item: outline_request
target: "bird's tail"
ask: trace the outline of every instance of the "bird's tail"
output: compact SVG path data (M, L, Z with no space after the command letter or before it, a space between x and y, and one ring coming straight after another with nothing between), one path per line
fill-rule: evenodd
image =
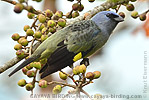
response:
M34 61L39 57L37 56L32 56L26 60L21 64L7 76L11 77L9 76L11 76L18 71L30 63Z

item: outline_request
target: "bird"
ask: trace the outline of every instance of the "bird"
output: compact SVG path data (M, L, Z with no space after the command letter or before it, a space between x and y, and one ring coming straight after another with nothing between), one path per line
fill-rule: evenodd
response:
M48 59L46 64L41 69L39 72L42 75L39 77L43 78L66 67L71 65L75 62L83 58L86 58L93 54L97 51L103 47L109 38L111 34L119 22L125 21L124 20L121 16L116 13L112 11L102 11L100 12L99 12L90 19L86 20L79 21L73 24L69 25L58 31L53 34L40 44L36 50L35 50L31 56L22 63L15 69L9 74L9 77L24 67L32 62L36 61L38 59L42 59L46 58Z

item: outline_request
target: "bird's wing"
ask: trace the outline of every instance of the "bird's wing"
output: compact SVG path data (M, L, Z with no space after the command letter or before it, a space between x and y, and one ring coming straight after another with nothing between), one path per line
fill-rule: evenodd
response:
M47 65L43 67L40 71L40 73L44 72L43 73L41 76L41 78L42 78L59 70L63 68L72 64L76 61L82 58L89 52L93 49L96 44L96 41L94 40L97 40L98 36L101 31L97 25L93 22L90 20L86 20L79 22L69 26L64 29L67 30L67 34L65 34L65 39L64 39L57 44L58 48L54 51L48 59Z

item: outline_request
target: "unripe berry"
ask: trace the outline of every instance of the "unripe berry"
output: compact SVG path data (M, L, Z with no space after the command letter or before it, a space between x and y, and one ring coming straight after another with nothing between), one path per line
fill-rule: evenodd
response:
M66 80L67 79L67 75L61 72L59 72L59 76L62 80Z
M43 79L40 80L38 85L40 86L38 87L45 88L46 88L48 84L46 80L41 80Z
M56 24L54 20L49 20L47 24L49 26L47 27L52 27L56 26Z
M79 72L81 73L85 73L86 71L86 66L83 64L79 66Z
M42 35L43 34L39 31L37 31L36 33L35 31L34 37L36 38L40 38Z
M92 72L88 72L86 75L86 78L92 80L94 78L94 74Z
M65 27L66 25L66 20L61 18L58 20L58 25L61 27Z
M129 0L132 2L138 1L136 0Z
M63 14L63 12L61 11L56 11L55 15L56 15L60 18L62 18Z
M23 58L25 53L23 50L18 50L16 53L17 57L19 58Z
M30 78L35 76L35 71L31 70L30 70L28 71L27 71L26 75Z
M20 4L21 3L24 3L26 1L24 0L18 0Z
M31 70L33 68L32 64L33 62L29 64L25 67L29 70Z
M84 6L82 5L83 4L79 5L78 10L79 11L81 12L82 10L83 12Z
M48 28L44 27L41 32L42 32L43 35L47 30L47 29Z
M96 0L87 0L90 2L94 2Z
M22 45L20 44L16 44L14 47L15 50L19 50L22 49Z
M51 10L47 9L45 12L45 15L50 18L53 16L53 12Z
M53 91L53 94L58 94L62 91L62 87L60 85L56 85L53 89L52 93Z
M42 34L41 39L42 42L48 38L48 35L43 35Z
M14 41L18 41L20 39L20 35L18 33L14 33L12 36L12 38Z
M24 28L25 33L28 29L30 29L30 26L29 25L25 25Z
M26 84L26 80L22 79L18 81L18 85L22 87L24 87Z
M31 6L27 6L26 8L28 9L26 10L32 13L34 13L35 9Z
M53 33L56 32L56 27L51 28L50 26L49 31L49 32Z
M37 69L41 69L41 63L39 62L34 62L34 66L33 67Z
M28 12L27 16L29 19L33 19L35 15L35 14Z
M20 39L20 44L23 46L27 46L28 44L28 43L27 39L22 39L21 41Z
M125 14L123 12L119 12L119 15L124 18L125 18Z
M42 30L45 26L45 25L40 23L39 25L38 23L39 29L40 30Z
M32 29L27 29L26 34L28 36L33 36L34 32Z
M74 11L76 12L72 13L72 17L74 18L79 16L79 15L78 11Z
M131 11L131 17L136 18L138 17L138 12L137 11L133 11L132 13Z
M16 41L20 44L21 44L21 41L26 38L24 37L22 37L18 39L20 40Z
M37 2L41 2L43 0L34 0Z
M140 14L139 17L139 18L141 21L145 21L146 19L146 14L142 13L144 14Z
M33 84L29 83L27 84L26 85L26 90L29 91L33 90L34 87Z
M28 70L25 66L23 69L22 67L22 71L26 76L26 74Z
M80 74L79 70L79 66L77 66L73 68L73 74L76 75Z
M72 8L74 11L78 10L79 6L79 4L78 3L74 3L72 6Z
M24 7L21 3L17 3L14 8L14 12L17 13L21 13Z
M38 19L40 23L44 23L46 21L46 17L42 14L39 14L38 17Z
M100 77L101 76L101 72L97 71L95 71L93 72L94 76L94 79L96 79Z
M129 11L133 11L135 8L133 4L128 4L127 6L126 4L126 9Z
M72 19L72 13L71 15L69 11L66 15L66 18L70 19L71 17Z

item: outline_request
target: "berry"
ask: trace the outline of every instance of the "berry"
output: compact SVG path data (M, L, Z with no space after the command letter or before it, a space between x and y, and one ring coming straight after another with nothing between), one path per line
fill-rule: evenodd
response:
M80 74L79 70L79 66L77 66L73 68L73 74L76 75Z
M72 13L72 17L74 18L79 16L79 15L78 11L74 11L76 12Z
M142 21L145 21L146 19L146 14L144 13L139 15L139 19Z
M59 72L59 76L62 80L66 80L67 79L67 75L61 72Z
M22 87L24 87L26 84L26 80L22 79L18 81L18 85Z
M39 62L34 62L33 67L37 69L41 69L41 63Z
M94 73L93 71L94 77L94 79L96 79L100 77L101 76L101 72L97 71L95 71Z
M40 38L42 35L43 34L39 31L37 31L36 33L35 31L34 37L36 38Z
M133 11L132 13L131 11L131 17L136 18L138 17L138 12L137 11Z
M56 15L60 18L62 18L63 14L63 12L61 11L56 11L55 15Z
M33 36L34 32L32 29L27 29L26 34L28 36Z
M45 26L41 31L43 34L47 31L47 28Z
M12 36L12 38L14 41L18 41L20 39L20 35L18 33L14 33Z
M133 11L135 8L133 4L128 4L127 3L126 8L128 11Z
M33 19L35 15L35 14L28 12L27 16L29 19Z
M23 69L22 67L22 71L26 76L26 74L28 70L25 66Z
M90 2L94 2L96 0L87 0Z
M19 58L23 58L25 53L23 50L18 50L16 53L17 57Z
M53 94L58 94L62 91L62 87L60 85L56 85L53 89L52 93L53 91Z
M46 80L41 80L43 79L40 80L38 85L40 86L38 87L45 88L46 88L48 84Z
M20 44L16 44L14 47L15 50L19 50L22 49L22 45Z
M42 14L39 14L38 17L38 19L40 23L44 23L46 21L46 17Z
M48 35L43 35L42 34L41 39L42 42L48 38Z
M66 25L66 20L61 18L58 20L58 25L61 27L65 27Z
M79 5L78 10L79 11L81 12L82 10L83 12L84 6L82 5L83 4Z
M20 39L22 40L18 39L20 40L20 44L23 46L27 46L28 44L28 43L27 39Z
M29 83L27 84L26 85L26 90L29 91L33 90L34 87L33 84Z
M50 26L49 31L49 32L53 33L56 32L56 27L51 28Z
M50 18L53 16L53 12L51 10L47 9L45 12L45 15Z
M22 37L18 39L20 40L16 41L20 44L21 44L21 41L26 38Z
M74 3L72 6L72 8L74 11L78 10L79 6L79 4L78 3Z
M25 67L29 70L30 70L34 67L30 64L33 64L31 63L29 64Z
M79 72L81 73L85 73L86 71L86 66L83 64L79 66Z
M28 70L26 74L29 78L36 76L35 75L35 71L31 70Z
M30 26L29 25L25 25L24 28L25 33L28 29L30 29Z
M66 15L66 18L70 19L71 17L72 19L72 13L71 15L69 11Z
M124 18L125 18L125 14L123 12L119 12L119 15Z
M34 0L37 2L41 2L43 0Z
M21 3L17 3L14 8L14 12L17 13L21 13L24 7Z
M47 24L49 26L47 27L52 27L56 26L56 24L54 20L49 20Z
M46 26L44 24L38 24L39 30L41 30Z
M32 13L34 13L35 9L31 6L27 6L26 8L28 9L26 10Z
M86 78L92 80L94 78L94 74L92 72L88 72L86 75Z
M18 0L20 4L21 3L24 3L26 1L24 0Z

